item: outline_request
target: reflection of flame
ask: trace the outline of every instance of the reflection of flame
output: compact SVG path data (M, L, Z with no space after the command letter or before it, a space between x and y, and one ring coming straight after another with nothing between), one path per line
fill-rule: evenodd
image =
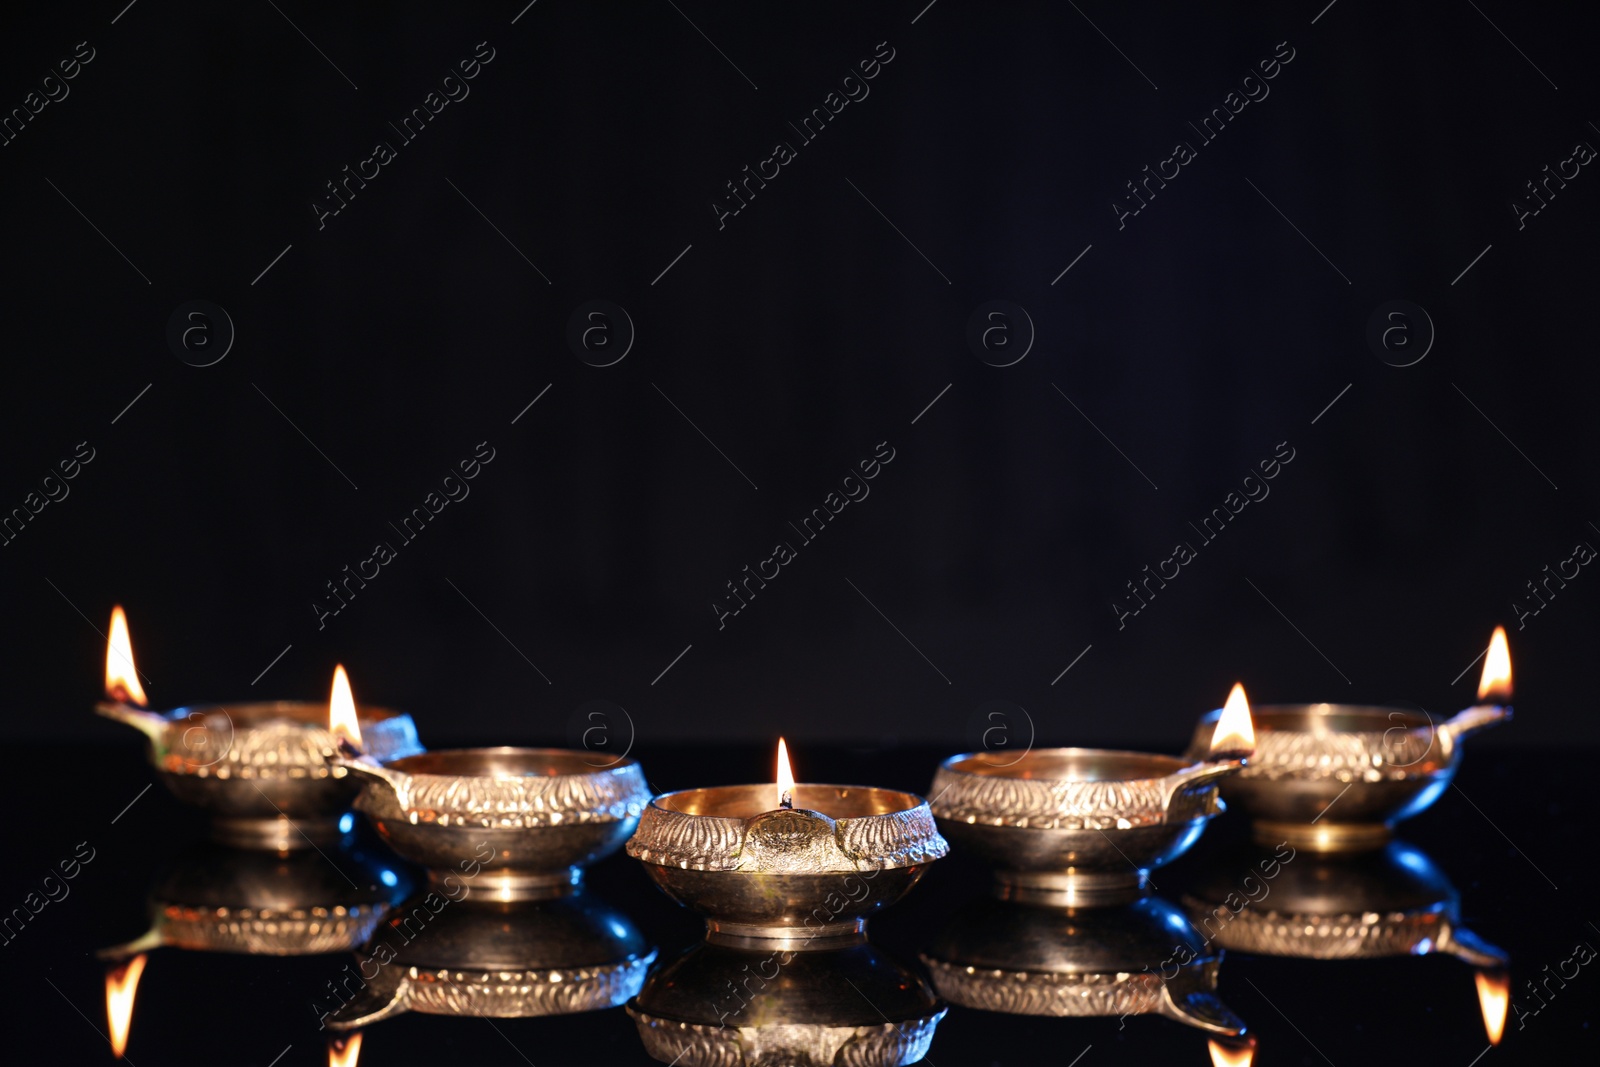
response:
M129 961L108 970L105 981L106 999L109 1033L112 1050L116 1058L122 1058L126 1048L138 983L147 961L146 955L140 954Z
M1498 1045L1501 1041L1509 1005L1510 979L1508 972L1500 970L1479 970L1474 973L1486 1033L1492 1045Z
M352 1034L342 1042L335 1040L330 1040L328 1048L328 1061L329 1067L357 1067L363 1034L359 1031Z
M334 673L329 710L329 728L335 737L348 740L358 751L363 743L352 691L346 672L342 665L337 665Z
M1251 1061L1256 1058L1256 1045L1226 1045L1214 1038L1205 1043L1211 1050L1211 1067L1250 1067Z
M1497 626L1494 632L1485 657L1483 670L1478 689L1478 700L1509 701L1512 695L1512 670L1505 630Z
M1225 1044L1213 1039L1208 1042L1213 1067L1251 1067L1254 1053L1254 1045L1250 1043L1240 1044Z
M1210 750L1214 754L1228 752L1253 752L1255 747L1254 727L1249 705L1242 684L1236 683L1230 693L1214 730Z
M105 693L113 700L142 707L147 704L147 699L140 683L134 662L126 616L122 607L118 605L113 607L107 644Z
M778 743L777 756L776 784L780 808L792 804L792 799L795 782L789 760L785 741L781 736Z

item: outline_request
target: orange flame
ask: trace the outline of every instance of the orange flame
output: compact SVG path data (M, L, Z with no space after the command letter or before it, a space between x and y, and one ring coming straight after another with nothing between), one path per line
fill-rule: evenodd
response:
M328 1049L328 1067L357 1067L363 1036L361 1032L357 1031L341 1042L330 1038Z
M140 683L132 652L131 639L124 610L120 605L115 605L112 612L107 645L105 690L110 699L143 707L147 705L147 698Z
M1506 635L1504 627L1496 626L1485 656L1484 665L1478 689L1478 699L1499 702L1510 701L1512 694L1512 670Z
M347 674L342 665L337 665L334 673L329 708L329 728L335 737L347 740L359 751L362 745L362 737L357 715L355 702Z
M777 751L776 778L776 785L779 807L783 806L786 800L792 803L793 792L795 783L788 756L785 740L780 736Z
M109 968L105 980L106 1002L110 1043L114 1054L119 1060L123 1057L127 1044L138 983L147 962L147 956L141 953L125 963Z
M1508 972L1501 970L1477 970L1475 974L1475 981L1486 1032L1491 1045L1498 1045L1502 1039L1510 998L1510 978Z
M1210 750L1212 754L1231 752L1253 752L1255 747L1255 736L1253 722L1247 698L1242 684L1236 682L1230 693L1214 730Z
M1213 1067L1251 1067L1255 1049L1253 1043L1237 1044L1225 1044L1213 1039L1208 1042Z

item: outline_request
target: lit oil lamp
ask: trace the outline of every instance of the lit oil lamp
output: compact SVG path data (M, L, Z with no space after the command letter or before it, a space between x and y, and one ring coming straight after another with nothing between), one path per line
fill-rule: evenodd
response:
M365 785L355 804L387 844L402 857L427 869L429 882L455 900L464 886L475 900L526 901L567 894L580 885L584 867L618 850L633 832L650 794L640 763L630 757L597 768L584 750L504 747L440 750L383 761L364 749L362 732L353 721L340 724L341 767L360 777Z
M1328 704L1262 706L1255 709L1258 745L1249 766L1222 787L1223 798L1238 803L1253 820L1256 840L1264 845L1285 842L1300 850L1330 852L1380 848L1391 839L1394 824L1427 809L1450 784L1460 764L1465 737L1511 718L1512 667L1503 628L1497 627L1486 653L1476 704L1438 725L1425 712L1386 707ZM1201 718L1190 754L1201 749L1220 712L1213 712Z
M953 757L942 764L933 782L933 811L941 831L961 848L968 848L996 867L997 892L1005 898L1076 907L1122 903L1142 893L1150 871L1178 857L1198 839L1209 819L1224 810L1217 796L1217 781L1242 769L1255 743L1250 709L1242 686L1235 685L1222 715L1209 730L1206 748L1194 759L1134 752L1076 748L1034 749L1001 765L982 752Z
M122 1059L126 1051L138 984L148 959L143 953L131 959L108 968L105 980L105 990L109 1038L114 1057Z
M914 794L870 787L796 783L789 767L786 747L780 738L776 784L703 788L664 794L651 800L627 849L668 896L705 917L708 941L738 946L777 940L791 950L831 947L863 937L868 915L899 900L949 848L935 826L927 803Z
M99 714L137 728L149 738L149 758L165 786L179 799L209 813L213 839L232 846L284 851L329 843L338 838L338 819L356 795L357 786L334 760L338 748L329 724L330 704L286 701L194 706L159 713L146 710L147 700L135 666L125 614L119 605L113 611L107 646L106 700L95 707ZM366 706L360 714L370 749L388 759L422 751L411 718L402 713ZM335 695L344 669L336 670Z

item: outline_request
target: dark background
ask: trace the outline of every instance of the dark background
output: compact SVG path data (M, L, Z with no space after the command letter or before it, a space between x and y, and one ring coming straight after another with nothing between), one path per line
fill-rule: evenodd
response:
M613 701L640 742L789 738L809 743L977 745L986 701L1011 701L1040 740L1181 747L1195 718L1242 678L1255 699L1408 702L1442 715L1471 702L1477 655L1496 622L1510 626L1520 718L1486 745L1600 739L1587 690L1598 622L1587 569L1519 631L1511 601L1595 530L1591 297L1598 179L1585 170L1519 232L1510 201L1595 132L1593 15L1566 6L1293 4L878 5L535 4L436 5L183 4L149 0L8 11L0 45L5 109L86 39L96 56L0 155L6 272L2 506L10 510L85 439L96 459L0 553L0 598L10 611L5 737L111 739L122 729L93 717L110 606L125 603L153 705L325 694L335 661L350 666L358 698L411 710L427 743L569 739L587 701ZM1111 602L1286 440L1296 458L1226 532L1120 631ZM723 631L709 605L884 440L895 461ZM484 40L496 53L471 86L320 232L310 204ZM496 459L323 630L311 605L329 580L359 561L482 440ZM895 59L722 231L711 203L884 40ZM238 333L228 357L205 369L179 361L164 335L174 308L196 298L224 306ZM1025 306L1038 339L1016 366L986 366L966 344L968 316L991 298ZM1438 340L1416 366L1387 366L1363 336L1374 308L1400 298L1426 307ZM568 316L591 298L626 307L638 339L620 364L588 366L566 344ZM1285 40L1296 56L1212 145L1189 129ZM1200 153L1124 230L1109 205L1181 138Z

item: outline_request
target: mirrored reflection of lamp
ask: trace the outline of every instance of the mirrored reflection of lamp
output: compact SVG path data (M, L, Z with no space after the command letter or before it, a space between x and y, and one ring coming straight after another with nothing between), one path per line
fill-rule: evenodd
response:
M452 900L435 891L413 897L396 908L338 977L330 981L316 1002L330 1029L341 1031L363 1028L410 1011L438 1015L502 1018L564 1015L618 1006L637 993L656 954L628 916L584 892L537 901Z
M1368 959L1444 952L1479 968L1503 968L1508 956L1460 925L1460 897L1444 872L1426 855L1408 843L1393 841L1382 849L1346 855L1295 853L1291 846L1249 846L1229 850L1207 865L1203 878L1182 899L1189 921L1200 934L1228 951L1306 959Z
M789 950L817 949L864 937L868 916L900 899L947 850L925 802L916 794L871 787L794 783L785 746L781 740L776 783L691 789L657 796L650 802L627 849L664 893L705 917L708 939L735 946L760 941L780 942Z
M186 951L229 952L251 955L291 956L350 951L366 940L391 905L407 893L411 877L388 856L374 856L355 844L281 854L229 848L203 841L187 850L157 877L148 895L151 926L138 939L100 952L102 958L121 959L168 945Z
M1300 850L1335 852L1382 847L1391 837L1395 823L1427 809L1450 784L1461 762L1465 737L1511 719L1511 664L1504 629L1497 626L1485 655L1476 704L1437 725L1426 712L1398 708L1335 704L1269 705L1255 707L1256 749L1248 767L1221 787L1227 802L1238 803L1253 821L1256 840L1263 844L1288 843ZM1190 754L1204 752L1220 712L1211 712L1199 720Z
M998 765L987 752L956 756L942 763L932 785L933 811L942 834L996 867L997 892L1010 899L1077 907L1121 904L1141 894L1151 870L1177 858L1197 840L1209 820L1224 809L1217 797L1218 781L1243 769L1254 742L1250 708L1241 685L1234 686L1224 715L1207 728L1204 749L1188 758L1087 748L1034 749Z
M759 949L737 948L711 942L700 944L653 972L628 1008L648 1054L660 1063L686 1067L898 1067L923 1061L946 1009L923 978L865 941L838 947L800 952L770 946Z
M1199 938L1176 906L1157 897L1147 896L1125 904L1081 909L980 898L960 911L937 935L923 959L941 996L956 1005L1008 1014L1070 1017L1159 1015L1215 1035L1238 1038L1246 1027L1215 995L1223 952Z
M114 609L108 637L105 684L107 699L96 706L97 713L139 729L149 740L149 758L166 788L179 799L208 813L212 838L228 845L284 851L324 845L338 839L337 818L348 809L359 788L334 761L339 749L329 721L329 703L284 701L199 705L162 712L150 712L135 662L125 614L120 606ZM385 709L364 706L359 715L367 749L384 759L422 752L411 717Z

